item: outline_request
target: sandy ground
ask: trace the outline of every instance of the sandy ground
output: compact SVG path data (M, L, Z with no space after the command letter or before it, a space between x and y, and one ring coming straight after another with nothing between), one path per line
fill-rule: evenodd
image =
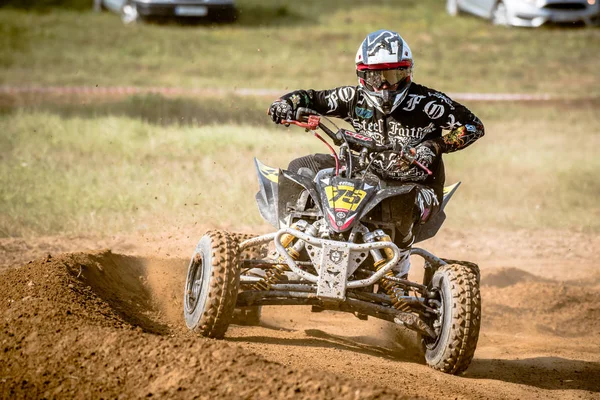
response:
M478 262L482 273L482 328L475 358L463 377L451 376L432 370L422 363L413 333L376 319L362 321L350 315L331 312L311 313L309 307L265 307L260 327L231 325L224 341L207 340L193 335L184 328L181 313L186 259L202 232L197 229L150 235L104 237L56 237L0 240L0 398L133 398L153 396L192 398L392 398L463 399L600 399L600 236L554 231L445 231L422 246L441 256ZM418 279L421 269L416 259L410 276Z

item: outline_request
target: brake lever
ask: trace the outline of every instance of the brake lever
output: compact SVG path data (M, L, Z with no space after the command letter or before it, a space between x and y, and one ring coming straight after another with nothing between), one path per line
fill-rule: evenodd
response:
M315 115L310 115L307 122L303 122L295 120L283 120L282 119L281 124L286 124L284 125L289 126L291 124L301 127L302 127L308 130L314 130L318 129L320 121L320 117Z
M413 164L417 166L429 175L431 175L434 173L418 161L416 159L416 149L411 147L407 151L404 147L400 153L401 158L405 160L411 165Z

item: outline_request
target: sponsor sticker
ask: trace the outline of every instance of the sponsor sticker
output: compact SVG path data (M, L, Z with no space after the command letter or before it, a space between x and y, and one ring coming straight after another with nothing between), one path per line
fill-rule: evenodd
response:
M368 119L372 117L373 115L373 110L363 108L359 107L356 107L355 110L356 115L361 118Z

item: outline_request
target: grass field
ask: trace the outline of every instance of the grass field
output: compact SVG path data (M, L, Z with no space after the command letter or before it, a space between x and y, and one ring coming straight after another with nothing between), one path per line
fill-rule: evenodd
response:
M231 119L203 120L191 116L195 108L198 115L207 115L220 98L187 102L188 117L144 119L153 110L168 110L171 103L184 100L153 97L144 108L142 99L100 105L98 114L90 114L90 109L71 104L23 107L6 110L0 120L0 230L1 236L23 236L61 233L84 234L89 231L109 233L198 223L229 227L255 227L263 224L254 202L257 186L252 157L256 156L268 165L285 167L292 158L316 151L326 151L322 144L300 129L271 128L261 106L269 101L242 99L234 107L225 102L221 112L231 109ZM597 154L600 138L594 132L598 125L597 104L563 104L561 113L552 105L488 105L479 103L471 107L485 120L488 135L467 150L446 156L449 183L461 180L463 185L450 205L448 225L452 227L555 228L594 232L600 231L600 208L597 203L600 185L596 177L600 164ZM254 116L241 122L240 116Z
M126 85L239 88L244 87L281 89L301 87L323 88L357 82L352 65L357 47L366 33L383 27L400 31L412 48L416 62L416 79L422 83L450 92L545 92L568 97L600 94L597 56L600 43L600 28L571 28L514 29L492 26L486 21L469 17L453 18L446 15L442 0L304 1L300 4L291 0L238 0L240 18L236 24L191 26L144 24L124 27L116 15L108 13L95 14L91 10L91 1L75 0L12 1L8 4L19 8L0 8L0 85L72 85L103 86Z
M7 1L12 7L0 8L0 85L154 86L292 89L302 87L322 88L355 83L352 58L365 33L383 27L399 30L410 43L417 62L416 81L450 92L502 92L549 93L566 98L599 95L598 56L600 30L587 28L526 30L495 27L475 18L450 18L444 13L442 1L385 1L307 2L239 0L240 18L237 24L184 26L174 24L122 26L117 16L108 13L94 14L84 0ZM151 95L112 97L17 96L0 94L0 237L63 234L112 233L200 223L234 228L264 226L253 201L257 186L252 160L253 155L270 165L284 167L294 157L326 149L299 129L273 128L264 113L272 98L174 97ZM464 182L448 210L450 227L551 228L600 232L599 182L596 175L600 169L597 100L581 102L525 103L466 103L485 122L487 135L470 149L446 156L449 183L459 180Z

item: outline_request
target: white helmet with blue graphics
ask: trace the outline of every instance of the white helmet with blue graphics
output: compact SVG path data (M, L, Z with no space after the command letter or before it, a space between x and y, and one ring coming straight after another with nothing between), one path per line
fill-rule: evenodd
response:
M386 30L381 30L368 34L357 51L355 62L360 86L364 89L368 103L385 114L393 112L406 96L412 80L413 64L412 54L408 45L398 33Z

